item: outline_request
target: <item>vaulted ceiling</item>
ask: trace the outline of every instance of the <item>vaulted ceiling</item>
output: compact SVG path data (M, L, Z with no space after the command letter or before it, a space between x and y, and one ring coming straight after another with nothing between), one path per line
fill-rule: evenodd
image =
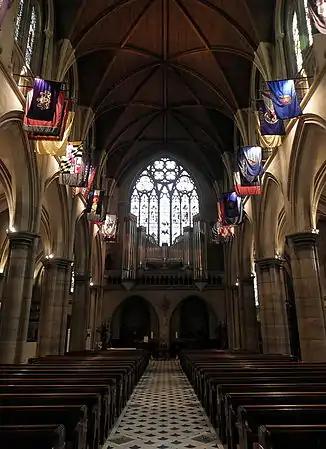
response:
M239 109L247 108L250 103L250 81L252 65L259 42L272 42L275 0L68 0L56 0L57 38L69 38L74 46L78 64L80 95L79 104L93 108L96 118L97 149L106 152L109 174L115 177L122 174L137 162L163 150L201 166L211 179L217 179L224 173L220 154L233 148L234 116Z

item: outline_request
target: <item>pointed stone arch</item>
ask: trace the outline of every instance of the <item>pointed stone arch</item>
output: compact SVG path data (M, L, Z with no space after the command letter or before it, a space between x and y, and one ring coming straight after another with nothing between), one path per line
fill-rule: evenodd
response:
M282 192L281 185L277 178L267 171L264 178L263 189L263 193L258 210L259 210L258 217L260 217L259 224L257 231L257 237L256 258L259 259L274 257L278 244L277 238L278 218L281 211L284 207L284 198Z
M294 137L289 165L287 197L289 208L289 215L288 219L291 226L291 233L309 231L316 226L316 201L321 193L324 180L323 174L325 169L324 143L326 138L326 121L319 116L312 114L307 114L300 118ZM314 191L317 186L317 197Z

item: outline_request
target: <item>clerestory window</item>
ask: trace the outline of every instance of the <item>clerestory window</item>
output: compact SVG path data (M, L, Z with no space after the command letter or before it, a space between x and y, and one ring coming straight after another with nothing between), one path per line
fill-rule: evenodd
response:
M308 8L308 0L297 0L292 3L292 8L289 16L291 17L290 30L291 37L290 42L291 52L294 56L293 67L294 71L293 75L302 71L306 55L313 43L313 34L311 21Z
M194 183L189 173L179 164L174 160L167 158L161 158L148 165L135 182L131 194L131 213L137 216L138 226L144 226L148 235L152 236L159 245L165 244L172 245L177 237L183 233L183 227L192 226L194 215L199 214L199 203L197 191Z
M24 61L27 67L30 68L35 65L35 54L40 52L40 45L42 45L41 26L41 12L40 6L36 0L20 0L19 2L15 25L14 34L15 39L24 57Z

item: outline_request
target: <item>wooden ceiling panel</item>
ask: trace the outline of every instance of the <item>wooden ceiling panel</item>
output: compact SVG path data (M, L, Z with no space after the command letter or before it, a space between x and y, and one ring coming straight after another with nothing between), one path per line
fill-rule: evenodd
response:
M97 0L69 1L57 0L56 4L57 36L70 37L77 57L80 89L80 100L83 105L91 106L96 114L97 146L102 151L110 150L115 145L125 143L124 152L146 154L145 145L163 145L170 150L179 140L190 143L178 147L179 152L185 151L186 157L189 146L198 156L207 158L207 167L211 165L210 156L215 158L219 148L229 151L233 143L234 117L238 109L247 108L250 104L250 82L253 60L259 43L263 41L273 42L273 31L275 0ZM118 162L119 166L129 157L126 153ZM214 168L216 175L221 173L220 169ZM262 66L266 63L261 59Z

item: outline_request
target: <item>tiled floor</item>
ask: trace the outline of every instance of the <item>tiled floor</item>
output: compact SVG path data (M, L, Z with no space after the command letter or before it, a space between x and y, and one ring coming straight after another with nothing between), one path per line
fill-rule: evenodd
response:
M134 392L116 425L112 431L104 449L118 448L133 449L168 449L173 448L177 449L192 448L208 449L213 448L223 448L218 439L187 378L182 371L177 361L152 361Z

